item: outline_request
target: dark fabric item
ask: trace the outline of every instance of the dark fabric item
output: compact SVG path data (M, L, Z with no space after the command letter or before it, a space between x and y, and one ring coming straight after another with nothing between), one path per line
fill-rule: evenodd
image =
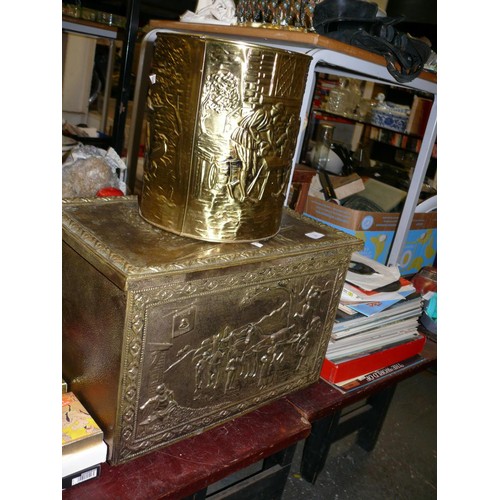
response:
M366 198L359 194L354 194L343 200L342 205L345 207L355 210L359 210L373 212L384 212L384 210L376 203Z
M360 0L325 0L316 6L314 13L313 24L317 33L383 56L386 60L387 68L390 74L400 83L408 82L416 78L421 72L431 52L431 48L422 41L415 38L408 34L398 31L394 26L405 18L376 17L378 5ZM348 17L357 15L358 17Z
M332 1L328 0L324 0L315 6L314 15L314 21L315 25L322 25L331 21L342 21L374 19L378 11L378 6L376 3L363 0L338 0Z

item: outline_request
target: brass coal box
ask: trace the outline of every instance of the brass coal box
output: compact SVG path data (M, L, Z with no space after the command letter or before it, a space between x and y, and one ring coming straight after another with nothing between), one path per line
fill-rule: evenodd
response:
M274 236L279 230L281 215L289 182L300 123L299 117L311 56L253 44L223 40L197 35L158 33L155 44L146 111L146 144L142 195L140 201L140 212L148 222L176 234L213 242L236 242L260 240Z
M118 464L212 427L317 381L329 339L338 302L352 252L362 248L362 241L284 208L279 234L263 242L225 244L206 242L179 236L151 225L140 216L136 196L123 197L67 200L63 201L62 343L63 377L103 430L110 451L109 462Z

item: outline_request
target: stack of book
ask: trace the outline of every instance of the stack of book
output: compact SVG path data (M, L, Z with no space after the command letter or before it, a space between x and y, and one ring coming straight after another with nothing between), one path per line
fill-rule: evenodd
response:
M107 446L103 438L103 432L73 392L67 392L67 386L63 379L62 406L62 488L64 489L99 476L101 465L107 458Z
M411 282L401 277L396 267L388 267L355 252L351 261L321 373L322 378L340 387L361 377L365 380L367 375L378 370L385 369L402 362L418 362L422 359L418 355L423 349L426 338L418 330L420 317L422 313L423 300Z

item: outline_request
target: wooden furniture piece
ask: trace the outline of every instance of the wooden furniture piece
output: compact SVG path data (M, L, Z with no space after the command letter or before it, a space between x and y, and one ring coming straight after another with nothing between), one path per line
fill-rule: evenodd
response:
M304 211L310 186L313 178L316 174L316 170L313 169L304 165L299 164L295 168L293 172L292 185L293 195L291 200L289 196L288 205L289 207L302 214Z
M207 487L240 470L262 461L261 470L250 477L241 479L236 484L230 484L220 493L215 492L209 498L242 500L255 498L280 499L285 485L296 444L309 435L311 425L283 398L201 434L179 442L118 466L102 465L101 476L63 491L62 499L136 500L140 498L151 500L159 498L176 499L187 498L200 500L207 497Z
M425 360L418 364L410 366L352 392L343 393L321 379L316 383L303 390L291 394L287 398L302 414L312 425L311 433L305 442L301 462L301 475L307 481L314 483L324 467L331 445L335 442L357 431L357 444L367 451L373 450L375 446L397 385L401 381L436 364L437 360L437 344L428 339L421 355ZM355 404L365 400L363 407Z
M360 389L344 394L322 380L306 388L210 430L118 466L102 465L101 476L63 491L62 499L134 500L138 498L197 499L209 498L242 500L258 498L279 499L284 489L297 443L305 438L303 454L301 460L301 475L309 482L314 483L324 465L332 443L353 432L358 432L358 444L368 451L374 448L392 398L398 383L434 365L437 361L437 345L429 339L421 355L425 358L422 363L408 367ZM230 484L226 478L224 489L207 488L239 471L240 479ZM347 412L352 405L366 399L365 412ZM256 465L261 467L253 476L242 476L242 469Z

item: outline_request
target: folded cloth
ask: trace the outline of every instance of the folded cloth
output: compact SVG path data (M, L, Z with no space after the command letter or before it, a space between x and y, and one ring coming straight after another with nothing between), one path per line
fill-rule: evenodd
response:
M196 12L187 11L179 17L181 22L192 22L227 25L236 24L237 19L235 13L235 5L233 0L199 0L197 6Z

